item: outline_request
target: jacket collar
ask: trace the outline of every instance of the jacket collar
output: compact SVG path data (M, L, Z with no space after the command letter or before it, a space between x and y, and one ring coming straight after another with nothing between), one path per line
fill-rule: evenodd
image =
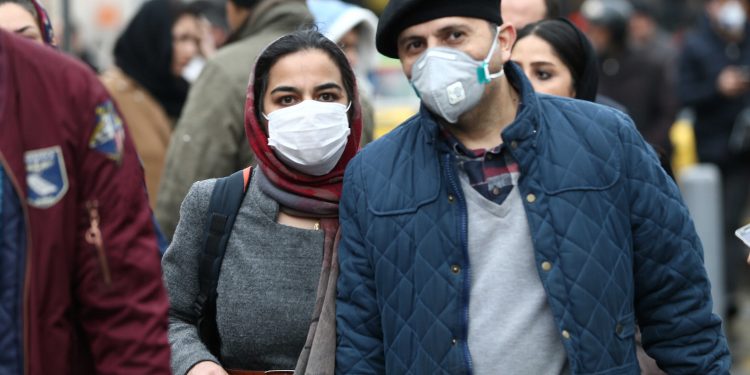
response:
M514 63L509 61L504 66L505 74L510 84L519 94L520 102L515 120L504 129L501 135L504 143L515 141L519 142L529 139L533 139L532 146L536 146L536 138L539 132L539 125L540 119L538 98L532 87L530 82L519 67ZM440 136L440 127L436 116L426 108L425 104L421 104L419 112L421 127L425 133L429 143L434 143Z

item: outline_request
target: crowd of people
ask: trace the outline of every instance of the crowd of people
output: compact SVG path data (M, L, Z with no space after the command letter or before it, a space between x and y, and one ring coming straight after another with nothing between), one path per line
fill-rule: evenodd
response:
M728 374L732 363L721 316L715 314L700 241L671 166L670 128L681 108L692 110L698 160L716 165L721 172L726 290L732 296L745 269L740 243L730 236L745 220L750 172L750 0L705 0L702 14L691 31L668 33L661 25L657 6L646 0L390 0L377 15L360 4L338 0L146 0L126 25L113 48L114 64L99 72L60 51L50 18L40 0L0 0L0 293L0 374L283 374ZM377 88L370 83L379 55L398 60L421 105L416 113L388 134L374 140ZM735 305L720 314L731 319Z

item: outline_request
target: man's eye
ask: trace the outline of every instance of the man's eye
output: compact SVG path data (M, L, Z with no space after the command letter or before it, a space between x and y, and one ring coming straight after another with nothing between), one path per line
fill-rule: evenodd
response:
M464 35L463 32L456 31L449 33L449 39L454 40L460 39Z
M412 41L414 42L409 42L406 47L407 51L410 51L420 49L422 46L423 45L421 41Z

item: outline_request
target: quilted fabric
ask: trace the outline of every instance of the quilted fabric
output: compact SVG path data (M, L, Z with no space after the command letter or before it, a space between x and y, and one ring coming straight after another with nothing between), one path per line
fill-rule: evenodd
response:
M532 234L538 270L574 374L640 374L633 343L636 320L642 329L645 349L670 374L727 374L731 362L720 319L713 314L709 283L703 266L702 247L676 186L662 170L653 151L643 141L630 120L620 112L589 103L535 94L516 66L506 66L510 81L521 90L522 102L517 118L502 134L505 144L509 144L522 172L519 184ZM470 270L467 255L467 220L466 207L450 150L437 140L439 129L429 112L423 109L414 118L362 151L348 166L341 205L342 232L337 311L338 337L337 374L472 374L472 360L466 343ZM548 271L541 267L545 261L553 265ZM460 266L460 273L451 272L452 265Z

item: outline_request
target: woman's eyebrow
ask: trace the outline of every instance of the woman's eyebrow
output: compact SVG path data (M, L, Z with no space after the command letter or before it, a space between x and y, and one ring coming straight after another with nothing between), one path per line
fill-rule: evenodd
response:
M27 25L20 28L13 31L13 32L18 34L26 31L32 27L31 25Z
M335 89L342 90L342 87L336 83L332 82L328 82L330 83L325 83L317 86L316 85L315 90L318 91L329 89Z
M278 92L287 92L298 93L301 91L296 88L291 86L281 86L274 88L271 92L271 94Z

